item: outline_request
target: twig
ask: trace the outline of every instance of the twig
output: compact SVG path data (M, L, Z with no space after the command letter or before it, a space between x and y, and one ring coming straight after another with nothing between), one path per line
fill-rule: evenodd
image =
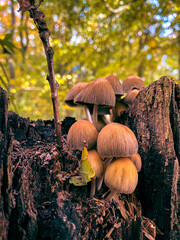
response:
M39 0L39 4L35 6L35 1L33 0L28 0L24 1L22 0L18 0L20 7L19 11L29 11L31 19L32 17L39 32L39 35L44 47L45 52L47 61L48 68L48 72L47 79L49 82L50 87L51 91L51 97L53 105L54 121L55 129L55 133L57 137L57 142L60 147L62 146L61 133L61 122L59 117L58 98L58 89L59 85L55 79L54 68L53 58L54 52L52 48L51 49L49 39L50 33L46 22L44 19L45 16L43 12L36 9L41 5L42 0Z

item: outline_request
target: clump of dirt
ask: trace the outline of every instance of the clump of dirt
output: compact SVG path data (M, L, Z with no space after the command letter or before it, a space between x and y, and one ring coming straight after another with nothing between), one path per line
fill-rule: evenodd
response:
M144 234L148 239L155 239L156 232L152 232L152 228L156 228L153 223L150 227L145 227L148 220L143 218L141 214L141 205L135 195L120 195L115 197L112 202L106 202L105 199L109 192L108 188L104 184L101 190L97 193L93 199L89 199L90 185L79 187L69 184L69 179L73 176L78 174L79 166L81 155L81 151L69 151L67 147L66 135L70 127L76 120L72 118L67 118L62 122L63 142L63 147L59 148L55 140L53 127L54 127L53 121L45 121L39 120L35 122L28 119L23 119L11 112L9 116L9 124L14 134L15 138L11 160L12 160L12 193L11 212L8 239L81 239L142 239Z

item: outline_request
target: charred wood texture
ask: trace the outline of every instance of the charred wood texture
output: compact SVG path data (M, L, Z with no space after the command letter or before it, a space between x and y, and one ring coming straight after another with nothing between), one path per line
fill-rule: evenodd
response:
M10 156L8 156L9 150L9 148L10 150L12 145L9 136L7 128L8 110L8 96L6 91L4 91L0 86L0 239L6 239L8 224L8 219L10 212L11 187L10 160Z
M155 82L148 86L145 90L141 91L135 100L133 105L129 112L125 113L121 122L129 126L136 135L139 145L139 152L142 158L142 169L139 176L139 183L138 185L139 195L143 210L143 215L154 220L158 227L164 234L156 239L179 239L178 218L178 198L179 194L177 191L179 172L180 150L180 117L179 112L180 90L179 85L175 85L174 80L163 76L160 80Z
M59 148L54 138L54 122L40 120L33 122L28 119L22 118L12 112L7 116L8 99L6 92L1 89L0 96L0 186L0 238L5 239L54 239L99 239L144 240L144 239L175 240L179 239L178 218L178 187L180 134L179 129L179 95L180 91L179 86L174 84L174 80L163 77L139 93L131 109L123 114L120 121L130 127L136 135L139 143L139 152L142 158L143 166L139 176L139 183L134 195L120 195L110 203L104 202L108 189L104 184L100 192L96 193L94 200L89 198L89 186L77 187L69 184L69 178L77 174L81 152L69 152L66 145L66 134L70 126L74 123L75 119L67 117L62 123L63 141L63 147ZM15 136L14 144L10 128Z

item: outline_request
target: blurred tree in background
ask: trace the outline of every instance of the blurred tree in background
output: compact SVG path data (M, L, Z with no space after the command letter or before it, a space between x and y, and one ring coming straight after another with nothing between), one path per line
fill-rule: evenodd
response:
M90 82L98 77L105 77L110 74L115 74L121 81L130 75L137 75L141 76L147 85L165 75L175 78L178 83L180 76L180 4L178 0L136 0L132 1L126 0L122 1L114 0L98 0L94 1L88 0L44 0L40 7L44 13L51 35L51 44L54 50L54 60L56 79L59 83L60 115L61 120L67 115L82 118L83 111L70 108L64 104L64 98L71 87L76 83L82 81ZM0 85L7 90L11 99L10 109L24 117L30 117L33 121L39 118L44 119L51 119L53 115L52 110L49 85L46 79L47 69L45 55L42 44L39 39L37 30L29 16L28 12L22 13L18 11L18 5L16 0L0 0Z

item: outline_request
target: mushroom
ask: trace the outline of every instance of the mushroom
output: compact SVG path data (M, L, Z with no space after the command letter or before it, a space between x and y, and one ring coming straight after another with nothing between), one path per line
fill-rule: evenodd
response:
M95 193L96 183L96 177L100 178L103 174L103 163L99 155L96 150L89 150L88 153L88 160L92 168L94 169L95 173L95 177L92 178L91 187L90 198L92 198L93 197Z
M96 144L97 138L98 133L94 125L90 122L86 120L80 120L76 122L70 127L67 137L67 145L69 148L70 149L77 149L81 150L84 148L85 142L88 149L92 149Z
M138 181L138 175L137 170L135 166L129 158L125 157L121 158L119 158L112 161L108 166L105 171L104 180L106 185L110 188L111 192L107 198L106 199L106 200L110 200L118 193L131 194L135 189L137 185Z
M135 89L134 89L129 92L128 93L124 99L124 103L129 104L127 105L132 105L132 104L134 101L136 97L140 91L141 90Z
M98 136L97 143L97 150L99 154L102 159L104 158L105 159L104 164L104 170L107 166L111 161L113 157L127 157L137 153L138 149L138 143L136 137L132 131L128 127L118 123L111 123L107 125L100 131L100 132ZM100 190L102 184L103 178L102 176L98 181L98 185L97 189Z
M100 131L100 132L98 136L97 143L97 148L99 155L103 158L115 157L119 157L130 156L138 152L138 143L136 137L132 131L131 129L124 125L117 123L111 123L107 125Z
M77 94L86 86L89 84L85 82L80 82L76 84L75 84L70 90L67 94L65 98L65 102L68 106L73 107L78 107L82 105L74 103L74 99ZM87 117L90 122L92 122L91 116L90 113L90 109L89 111L88 107L84 106Z
M106 79L107 79L111 85L115 93L116 97L124 95L123 94L123 90L122 85L117 77L113 75L110 75L105 78Z
M90 83L75 97L74 102L80 104L93 106L93 114L92 118L94 125L97 121L98 109L98 106L106 106L107 108L111 108L115 106L115 94L113 89L111 85L106 79L102 78L99 78Z
M133 155L129 157L136 167L138 172L141 170L142 165L142 161L140 156L137 152L136 154L133 154Z
M128 77L124 80L122 84L124 94L125 93L127 93L133 89L137 89L141 90L145 88L145 85L142 79L138 76L130 76Z
M123 91L122 85L117 77L113 75L110 75L105 78L110 82L110 83L113 88L113 89L115 93L116 98L116 102L115 107L112 108L111 122L112 121L116 118L116 107L121 98L122 95L124 94Z

